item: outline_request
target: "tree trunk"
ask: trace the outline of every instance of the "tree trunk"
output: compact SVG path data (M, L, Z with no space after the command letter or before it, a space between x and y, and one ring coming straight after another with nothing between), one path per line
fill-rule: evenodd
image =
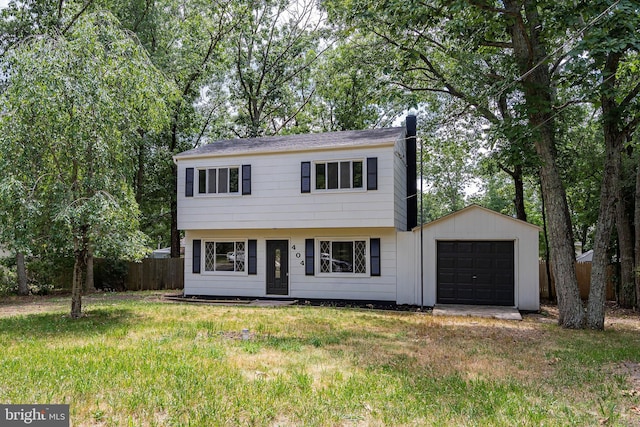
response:
M514 170L514 175L513 175L515 191L514 203L516 211L517 218L523 221L527 221L527 216L525 206L523 175L522 166L517 164Z
M631 308L635 305L634 278L634 251L631 219L627 213L628 206L625 199L622 194L622 188L619 184L617 189L616 224L620 254L619 262L621 271L618 292L616 296L618 304L625 308Z
M548 297L550 301L555 301L555 296L553 291L551 270L550 269L550 263L549 242L547 224L545 211L544 198L543 194L541 194L542 200L542 211L543 229L543 233L545 244L545 270L547 278ZM542 188L541 189L541 193L543 193Z
M580 297L575 270L575 258L571 228L567 221L568 210L565 193L553 158L548 152L548 146L543 143L536 146L545 164L540 170L541 182L544 189L544 197L549 239L551 264L555 281L559 313L559 325L568 328L582 328L584 323L584 309Z
M177 184L175 184L177 181L177 167L173 162L172 164L173 186L174 190L171 199L171 258L180 258L180 233L178 229L177 222Z
M509 18L507 24L512 39L514 59L522 76L520 79L526 104L529 126L533 132L533 142L542 164L539 171L549 230L551 262L555 279L559 313L559 325L569 328L582 328L584 324L584 310L579 293L574 265L575 261L572 231L566 195L556 163L553 99L549 68L545 65L546 51L539 39L539 33L542 28L537 12L537 0L506 0L504 4Z
M23 252L18 251L16 255L17 272L18 286L18 294L25 296L29 294L29 290L28 286L26 270L25 257Z
M81 297L86 271L86 238L84 235L79 237L74 237L74 256L75 260L74 264L72 290L71 299L71 311L70 316L73 318L78 318L82 316L82 304Z
M635 304L636 308L640 308L640 166L636 164L636 176L635 199L634 219L635 231L635 290L636 302Z
M144 196L143 186L144 178L145 165L144 148L145 141L143 136L137 148L138 149L137 156L137 164L135 180L135 194L136 202L140 205Z
M606 155L601 188L599 213L594 242L590 292L587 308L587 324L589 328L603 330L604 326L606 291L606 267L608 263L607 249L615 216L617 200L619 180L621 172L621 139L617 126L619 122L619 112L615 100L612 96L615 85L615 73L619 64L620 55L615 53L607 56L604 67L600 93L603 122L603 131Z
M85 292L89 293L97 292L96 291L94 280L94 263L93 250L89 244L87 250L86 265L86 269Z
M527 217L526 212L524 201L524 190L523 173L523 169L521 165L515 165L513 170L508 169L505 165L499 164L500 169L509 175L513 180L515 193L513 202L516 213L517 218L523 221L527 221ZM516 144L518 142L511 142L512 144Z
M616 189L618 180L620 164L620 154L616 147L609 138L605 137L606 151L606 156L600 193L600 205L594 240L590 290L587 308L587 327L595 329L604 329L604 309L606 286L606 271L608 263L608 249L615 215L616 197Z

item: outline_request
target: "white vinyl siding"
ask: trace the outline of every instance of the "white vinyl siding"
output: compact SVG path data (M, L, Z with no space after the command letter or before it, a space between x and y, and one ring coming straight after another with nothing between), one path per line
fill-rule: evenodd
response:
M266 297L266 240L289 240L289 298L318 298L364 300L396 301L396 231L392 228L358 229L366 238L353 238L353 230L337 229L311 229L281 230L264 229L254 230L190 230L186 232L185 259L185 295L197 295ZM309 276L305 275L305 239L314 238L316 243L322 240L337 241L369 240L374 237L379 237L381 241L381 274L378 278L368 275L348 274L340 275L338 280L335 274L329 274ZM209 241L218 241L257 240L256 275L244 275L237 273L221 275L209 274L192 274L192 243L193 239L201 239L203 243ZM320 257L316 247L316 257Z
M178 227L183 230L206 229L318 228L397 227L396 197L405 197L395 195L396 175L406 176L406 170L396 171L394 144L380 146L337 150L289 152L215 158L208 157L178 160L178 189L185 188L185 168L208 169L227 167L231 164L251 164L252 188L250 197L237 197L231 202L225 198L213 197L186 197L184 191L178 191ZM361 189L315 191L315 182L311 183L311 193L300 193L301 163L311 162L312 181L315 174L315 163L320 160L324 163L371 158L377 158L378 171L378 190L366 192L366 178ZM196 187L198 179L196 172Z

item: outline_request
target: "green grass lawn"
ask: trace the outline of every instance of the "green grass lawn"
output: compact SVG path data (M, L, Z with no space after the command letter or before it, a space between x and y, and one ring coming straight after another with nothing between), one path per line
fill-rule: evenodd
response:
M605 332L562 330L544 316L526 316L522 322L469 318L447 318L418 313L295 306L276 308L165 303L149 293L96 295L85 299L87 317L75 321L67 317L68 299L55 298L39 301L35 310L14 300L0 304L0 403L68 403L74 426L178 426L255 425L262 426L473 425L640 425L640 319L635 315L610 319ZM250 328L250 340L242 340L241 329Z

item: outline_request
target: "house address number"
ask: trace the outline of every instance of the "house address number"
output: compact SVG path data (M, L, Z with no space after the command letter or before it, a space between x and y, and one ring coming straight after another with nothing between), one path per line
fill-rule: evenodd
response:
M299 259L302 257L302 254L299 252L295 252L295 256L298 260ZM296 250L296 244L292 245L291 249L294 251ZM304 260L300 260L300 265L304 265Z

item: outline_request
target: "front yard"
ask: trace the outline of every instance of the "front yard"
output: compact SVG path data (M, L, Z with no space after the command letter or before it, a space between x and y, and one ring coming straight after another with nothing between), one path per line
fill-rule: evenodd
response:
M122 294L98 294L84 299L87 317L77 320L68 319L69 299L61 298L0 300L0 403L70 403L73 426L271 425L276 426L467 425L640 425L640 316L621 312L609 316L605 332L561 330L555 325L553 307L546 307L542 315L527 315L522 322L469 318L434 317L430 314L321 307L292 306L277 308L185 304L164 302L157 293L130 293ZM242 329L249 329L248 339L243 339Z

